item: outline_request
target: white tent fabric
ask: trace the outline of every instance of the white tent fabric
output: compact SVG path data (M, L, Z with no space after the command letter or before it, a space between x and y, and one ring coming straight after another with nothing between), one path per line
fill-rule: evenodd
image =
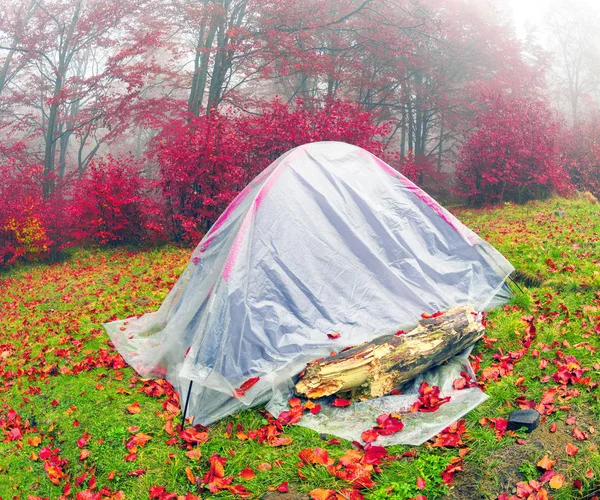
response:
M264 170L230 205L194 250L189 264L157 312L104 325L113 342L128 363L142 376L165 376L185 399L192 388L188 414L195 416L195 422L207 425L245 407L288 397L293 379L305 366L307 362L376 337L414 326L422 313L448 309L459 304L471 304L479 311L502 299L503 284L514 268L503 256L455 218L419 188L380 159L361 148L334 141L306 144L289 151ZM233 397L235 389L254 376L261 379L241 397ZM339 339L329 339L327 333L340 332Z

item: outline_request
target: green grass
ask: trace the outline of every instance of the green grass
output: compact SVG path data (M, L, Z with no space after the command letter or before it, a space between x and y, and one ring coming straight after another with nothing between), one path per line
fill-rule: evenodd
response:
M191 491L208 499L212 494L189 482L185 468L200 479L209 470L209 457L215 452L226 458L225 474L248 489L252 498L257 498L287 480L291 490L305 495L314 488L344 490L349 484L335 478L321 465L298 467L298 452L305 448L325 448L336 460L351 447L349 442L331 446L315 432L296 426L286 427L283 434L293 440L288 446L276 447L234 437L237 423L251 430L267 423L257 410L248 410L210 427L199 459L188 458L183 441L167 445L170 435L163 429L168 415L163 407L168 395L153 397L142 392L144 383L129 366L120 366L118 357L101 326L102 322L156 310L188 262L190 250L167 246L151 250L107 249L75 249L60 263L23 265L0 276L0 498L59 498L68 482L72 497L91 486L101 499L118 492L127 499L148 498L150 487L159 485L182 496ZM574 356L595 384L600 378L593 364L599 362L600 336L593 328L600 323L600 206L578 201L556 199L519 206L506 205L494 210L456 210L456 215L504 254L518 270L516 278L524 293L518 293L507 307L490 313L488 320L488 348L480 341L473 353L481 356L481 370L497 362L493 355L521 350L526 324L521 317L533 314L537 333L528 352L514 363L514 372L485 383L489 400L466 416L467 434L463 469L448 488L439 475L460 450L419 446L414 457L402 457L409 447L389 447L388 453L399 458L384 462L373 476L373 490L361 490L366 498L402 500L422 494L430 498L495 498L504 491L511 495L517 482L538 479L543 472L536 465L545 454L556 460L555 471L566 476L565 486L549 493L557 499L582 498L599 486L600 462L598 432L590 432L600 417L599 389L581 384L569 385L555 403L556 410L531 435L520 432L498 438L492 429L479 423L482 418L507 418L519 397L538 403L547 389L560 386L551 377L558 356ZM53 485L39 453L45 448L58 449L65 477ZM145 445L138 447L135 461L125 461L129 436L142 432L152 437ZM9 440L9 408L17 412L23 439ZM577 442L565 421L570 414L578 417L575 425L590 437ZM86 431L90 436L85 447L90 454L82 461L78 441ZM243 480L238 474L248 466L257 473L252 480ZM573 458L564 453L567 442L575 444L580 450ZM135 415L126 410L136 401L142 409ZM227 423L234 422L234 436L226 438ZM415 484L420 476L427 484L421 492ZM234 498L228 491L220 491L219 498ZM573 487L574 480L581 480L582 491ZM554 422L558 428L554 434L548 430ZM540 369L541 358L550 362ZM589 468L595 477L584 477ZM129 474L143 469L141 476ZM516 386L520 375L526 380Z

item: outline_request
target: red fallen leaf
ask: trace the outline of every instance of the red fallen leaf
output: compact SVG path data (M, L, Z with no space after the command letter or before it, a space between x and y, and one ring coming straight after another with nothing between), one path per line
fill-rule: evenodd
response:
M47 446L46 446L40 450L39 457L40 458L43 460L47 460L52 456L52 452L50 448Z
M265 471L272 469L272 465L269 463L264 462L260 464L257 467L259 470L264 472Z
M551 433L555 433L557 429L557 427L556 423L552 423L550 427L550 431Z
M126 407L129 413L132 414L137 414L141 412L141 408L138 402L134 402L134 403Z
M246 468L242 470L239 475L245 480L249 480L253 479L256 475L256 473L250 468Z
M351 403L351 402L352 401L341 398L336 398L331 404L332 406L337 407L346 407L352 404Z
M146 469L138 469L128 473L129 476L133 476L135 477L140 476L146 473Z
M321 488L317 488L310 491L309 493L311 500L336 500L337 496L333 490L326 490Z
M328 441L327 440L327 444L332 445L340 445L341 443L341 441L340 440L336 438L333 438Z
M398 331L393 335L396 336L400 336L405 334L405 331L404 330L400 330Z
M460 372L461 377L453 381L453 388L456 390L460 390L472 387L476 385L472 378L469 374L464 371Z
M554 470L552 469L545 471L543 475L540 477L539 482L543 484L547 482L556 474Z
M523 439L520 439L520 438L516 440L517 444L522 445L527 444L527 440Z
M365 446L365 453L362 458L362 462L366 464L375 465L379 465L387 454L387 450L383 447L369 444L370 445Z
M573 437L574 437L579 440L584 440L588 439L588 435L584 432L583 432L576 427L573 430Z
M247 391L255 385L260 379L260 377L252 377L245 381L240 387L235 389L233 397L236 398L244 396L246 391Z
M328 338L333 339L338 339L340 337L340 333L339 332L335 332L333 333L328 333L327 336Z
M199 431L193 427L189 427L179 433L179 437L188 443L195 443L202 444L208 441L209 437L208 433Z
M100 494L100 493L93 492L92 490L88 488L88 489L80 491L76 493L76 500L99 500L102 498Z
M17 427L13 427L10 432L9 430L8 436L8 440L11 441L20 440L22 439L22 435L20 429Z
M440 393L439 387L435 386L431 386L426 382L424 380L419 388L419 397L413 404L411 408L411 414L417 411L422 412L436 412L440 405L449 401L451 397L441 398L439 397Z
M277 487L277 491L278 491L281 493L285 493L289 491L288 482L286 481L285 480L282 484Z
M455 473L463 470L462 465L463 461L462 457L453 457L450 461L449 465L440 473L445 484L449 485L452 483Z
M201 457L201 448L199 447L194 447L193 449L186 452L185 453L186 456L191 459L195 460L199 460Z
M310 413L314 415L318 414L320 412L322 408L320 404L316 404L315 406L309 409Z
M579 450L575 445L571 443L567 443L567 444L565 447L565 451L569 456L573 456L577 454Z
M518 498L529 498L529 497L534 491L527 483L523 482L518 482L516 485L516 494Z
M400 420L399 415L391 414L383 414L379 416L378 415L377 420L378 425L376 428L377 432L381 435L388 436L396 433L400 431L404 428L404 423Z
M50 404L55 407L60 403L58 401L54 399Z
M579 490L582 490L582 484L581 480L575 480L573 483L573 487ZM594 498L593 496L592 498Z
M137 446L144 446L148 441L152 439L152 437L144 433L138 433L136 434L130 438L129 442L130 442Z
M154 485L149 488L149 498L150 500L157 499L161 499L166 492L166 489L162 486L158 486Z
M339 458L339 464L344 467L348 467L353 465L359 462L363 459L363 454L356 450L347 450L343 456Z
M549 459L548 455L544 455L537 464L537 466L545 470L549 470L553 468L553 467L557 460L553 460Z
M293 398L288 401L289 406L292 407L301 406L302 404L301 400L298 398Z
M271 447L275 447L284 446L289 444L294 440L290 437L276 437L278 438L273 438L268 440L269 445L273 446Z
M321 464L324 465L328 465L330 461L327 450L317 447L315 447L314 452L315 463Z
M378 431L375 429L369 429L364 431L361 435L361 439L366 442L369 443L375 441L379 435Z
M585 476L588 479L590 479L594 477L594 472L591 468L586 471Z
M83 449L80 451L80 455L79 460L82 461L86 459L87 459L91 452L89 449Z
M114 480L114 479L116 475L116 470L112 470L114 471L109 472L107 476L107 479L110 480Z
M424 478L420 477L418 477L416 481L416 485L419 490L423 490L426 486L426 481Z
M424 320L425 319L438 317L446 313L439 310L433 313L434 314L422 313L421 316Z
M124 460L124 461L129 462L135 461L137 457L137 453L131 453L125 457Z
M461 436L466 432L465 419L455 422L443 430L437 435L435 437L432 447L444 447L453 448L465 445L461 438Z
M355 489L345 489L340 492L337 496L337 500L364 500L364 496L358 491ZM420 500L422 499L415 498L415 500ZM423 500L427 500L426 498Z
M248 438L248 436L244 431L242 424L238 424L237 427L236 438L242 441L247 440Z
M568 425L572 425L576 423L576 417L574 416L569 416L566 420L566 424Z

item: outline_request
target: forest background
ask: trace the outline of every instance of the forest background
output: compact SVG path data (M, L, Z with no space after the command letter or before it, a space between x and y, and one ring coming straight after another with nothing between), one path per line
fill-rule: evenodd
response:
M0 0L0 268L22 260L56 258L65 247L82 244L152 244L168 241L196 244L226 206L253 177L284 152L303 143L324 140L345 141L366 148L443 201L475 205L516 202L579 191L600 195L599 101L600 51L597 10L592 3L559 1L549 4L536 29L514 28L509 1L451 0L134 0Z

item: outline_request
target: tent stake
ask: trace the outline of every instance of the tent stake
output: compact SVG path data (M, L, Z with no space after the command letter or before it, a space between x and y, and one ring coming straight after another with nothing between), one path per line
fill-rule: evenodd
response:
M519 290L522 293L524 293L522 289L516 281L509 275L509 278L512 282Z
M194 381L190 380L188 391L184 407L184 410L182 416L182 430L184 429L187 412L190 396L193 382Z

